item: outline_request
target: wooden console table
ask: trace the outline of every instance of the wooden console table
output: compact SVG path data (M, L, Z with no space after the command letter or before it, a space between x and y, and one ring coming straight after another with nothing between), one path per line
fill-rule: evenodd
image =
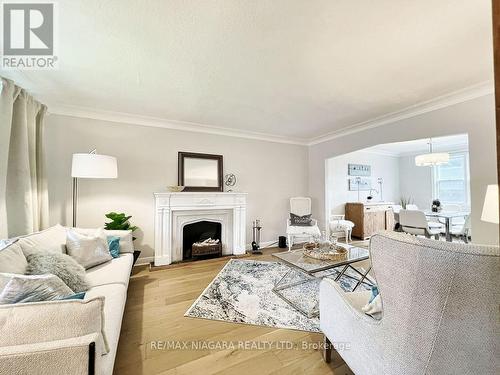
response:
M352 236L364 240L369 238L378 231L385 230L392 230L395 224L392 203L387 202L373 203L350 202L345 205L345 219L352 221L355 225L352 231Z

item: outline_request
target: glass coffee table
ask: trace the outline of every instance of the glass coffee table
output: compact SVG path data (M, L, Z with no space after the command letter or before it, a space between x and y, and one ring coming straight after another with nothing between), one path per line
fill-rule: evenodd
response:
M344 276L353 279L355 284L351 291L355 291L362 283L368 285L373 285L373 283L367 276L372 267L368 267L363 272L355 268L352 264L369 258L369 254L368 250L363 248L341 244L347 251L346 256L341 260L321 260L312 258L304 255L302 249L272 254L281 263L288 266L288 270L280 280L274 285L273 292L289 304L298 311L310 318L318 316L319 312L319 284L322 279L327 276L333 276L334 280L338 281ZM340 271L335 269L342 266ZM316 298L311 298L312 294Z

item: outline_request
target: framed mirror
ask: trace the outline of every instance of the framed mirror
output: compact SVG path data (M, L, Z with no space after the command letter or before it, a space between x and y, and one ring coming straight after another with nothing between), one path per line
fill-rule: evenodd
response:
M223 191L223 156L219 155L183 152L178 152L178 185L185 186L184 191Z

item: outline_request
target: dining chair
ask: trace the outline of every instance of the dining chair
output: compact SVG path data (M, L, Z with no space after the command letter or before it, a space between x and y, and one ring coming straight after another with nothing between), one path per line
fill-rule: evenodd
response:
M458 212L463 211L462 206L458 204L443 204L441 213L442 212ZM451 225L456 225L454 224L460 225L464 225L465 223L465 217L459 217L455 218L452 218L450 221ZM438 218L439 222L443 224L445 224L445 219L441 218Z
M436 223L428 222L424 212L424 211L403 209L399 213L400 224L403 231L410 234L417 235L422 235L428 238L432 236L437 240L441 239L440 238L440 234L442 229L442 224Z
M419 210L418 206L415 204L407 204L405 209L407 210L411 210L416 211L414 210Z
M455 236L461 239L466 243L470 242L469 241L469 237L471 237L471 222L470 215L467 215L464 220L463 224L453 224L450 229L450 233L454 236Z

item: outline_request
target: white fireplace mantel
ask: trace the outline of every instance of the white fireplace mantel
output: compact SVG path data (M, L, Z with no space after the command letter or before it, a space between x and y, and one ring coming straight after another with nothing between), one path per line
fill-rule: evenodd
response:
M221 223L221 240L223 247L222 255L239 254L244 254L246 241L246 193L224 192L183 192L175 193L154 193L155 201L155 251L154 262L155 266L166 265L182 260L182 242L183 229L185 225L203 220Z

